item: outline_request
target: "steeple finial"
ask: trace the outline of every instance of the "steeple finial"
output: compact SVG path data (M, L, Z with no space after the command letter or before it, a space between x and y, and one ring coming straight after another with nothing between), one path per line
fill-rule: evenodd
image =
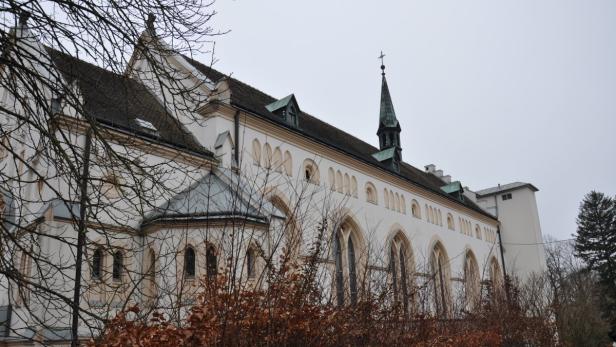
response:
M146 24L146 28L151 34L154 33L155 29L154 28L154 23L156 19L156 17L153 13L149 13L145 24Z
M385 68L384 61L385 53L384 55L382 50L380 53L380 56L377 58L381 60L381 66L382 74L384 77L385 73Z
M25 10L21 10L20 14L19 15L19 24L21 27L25 27L27 24L28 19L30 18L31 14L29 11Z

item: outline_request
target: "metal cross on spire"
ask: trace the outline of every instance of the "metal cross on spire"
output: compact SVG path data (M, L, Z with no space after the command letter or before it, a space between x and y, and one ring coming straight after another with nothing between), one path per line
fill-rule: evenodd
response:
M382 74L384 75L385 66L384 65L384 61L385 53L384 55L382 51L380 52L380 56L377 58L381 60L381 66Z

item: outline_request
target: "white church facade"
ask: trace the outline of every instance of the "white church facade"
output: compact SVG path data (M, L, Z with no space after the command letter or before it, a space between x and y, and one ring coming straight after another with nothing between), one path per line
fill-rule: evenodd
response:
M9 114L0 115L2 127L1 168L7 180L1 185L4 232L14 235L14 244L3 244L5 254L13 259L16 274L0 280L0 320L5 331L0 333L0 345L21 344L30 339L62 342L70 338L70 311L66 303L49 305L49 300L60 300L45 290L71 298L75 283L75 246L82 216L87 230L83 259L81 305L89 311L109 316L133 302L180 315L189 307L200 278L225 274L239 277L241 285L258 285L269 267L278 265L283 252L297 265L310 258L315 239L326 240L318 259L324 287L331 291L331 304L349 305L361 299L367 276L384 279L408 309L453 317L456 311L471 309L476 299L468 298L460 308L455 293L477 297L484 286L502 287L505 274L523 279L546 268L533 184L516 183L472 191L431 164L419 169L403 161L402 141L404 120L396 115L382 65L380 108L374 114L379 148L373 146L302 111L299 96L276 98L172 50L157 39L152 28L145 31L125 73L119 75L39 44L24 25L15 29L16 43L49 66L31 66L77 90L83 110L58 97L53 89L44 94L55 108L53 121L38 128ZM81 199L78 180L61 172L55 152L46 146L68 149L78 164L87 156L90 163L89 199ZM21 112L6 90L1 91L3 106ZM54 144L45 141L42 132L62 134ZM156 67L141 55L144 48L156 56ZM94 329L83 322L79 332L86 337ZM186 94L169 90L170 86L184 86ZM135 167L148 171L140 178Z

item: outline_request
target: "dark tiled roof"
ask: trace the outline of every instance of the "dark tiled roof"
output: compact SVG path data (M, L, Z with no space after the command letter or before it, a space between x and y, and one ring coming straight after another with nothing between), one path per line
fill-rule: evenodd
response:
M299 114L299 128L292 128L278 116L268 111L265 106L278 100L236 79L225 75L214 69L186 56L184 58L208 78L215 82L223 78L228 78L229 87L231 91L231 104L235 106L260 116L289 129L300 133L317 141L342 151L362 161L378 167L424 188L470 208L490 218L495 218L468 199L462 202L445 193L439 188L446 184L435 176L420 170L407 163L401 163L400 173L395 172L374 158L372 154L379 152L377 148L343 131L304 112Z
M84 116L92 118L103 124L169 145L192 151L202 155L211 156L212 154L201 146L191 133L184 130L173 114L168 113L160 102L147 89L144 85L131 78L111 72L99 67L53 49L47 48L54 65L63 75L67 83L76 83L84 98L83 110ZM147 128L150 123L156 130ZM140 124L138 120L146 121Z

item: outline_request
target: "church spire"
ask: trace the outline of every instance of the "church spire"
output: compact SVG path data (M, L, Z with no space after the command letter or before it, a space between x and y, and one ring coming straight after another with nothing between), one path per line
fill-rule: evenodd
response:
M379 125L377 135L379 136L380 148L382 150L393 147L401 151L400 141L399 137L401 130L400 125L396 117L385 75L385 67L383 63L383 59L385 55L381 52L379 59L381 59L382 80L380 104Z

